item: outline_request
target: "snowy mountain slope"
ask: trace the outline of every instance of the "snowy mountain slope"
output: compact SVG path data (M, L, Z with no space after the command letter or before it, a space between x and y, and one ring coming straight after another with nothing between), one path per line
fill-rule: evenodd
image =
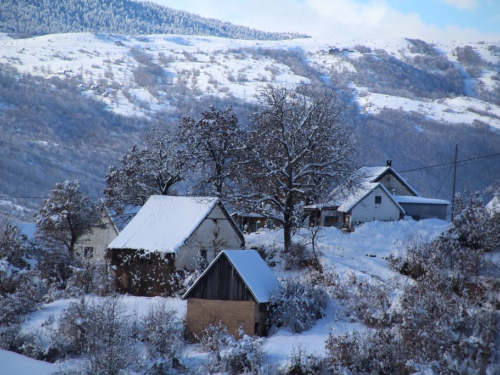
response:
M266 82L290 84L302 81L323 81L335 84L350 103L359 145L362 151L360 164L381 165L388 159L397 160L398 171L453 161L453 144L459 143L467 158L500 153L500 89L499 80L500 43L471 42L468 46L482 58L480 73L458 59L457 49L466 47L452 43L423 44L419 50L408 39L398 38L390 40L309 38L274 41L239 40L205 36L165 35L132 36L109 34L74 33L47 35L16 40L0 33L0 62L2 71L18 70L8 75L29 74L34 77L23 95L12 102L8 84L0 101L0 124L8 137L4 140L8 158L0 169L5 177L0 189L7 196L39 196L38 191L48 192L56 182L66 179L88 181L87 191L99 198L107 166L116 164L119 157L136 142L136 136L142 125L155 116L176 120L187 114L196 117L211 104L231 105L237 109L247 102L252 102L259 87ZM479 168L471 167L459 174L458 186L479 190L491 185L500 171L493 159ZM443 186L442 171L436 174L421 174L411 181L422 194L434 196L450 190L451 178ZM40 98L29 94L44 85L43 95L62 86L55 82L70 82L72 103L64 103L65 93L37 108L33 100L40 102ZM45 182L22 178L12 171L20 169L30 176L44 176ZM23 106L43 111L41 116L27 116ZM111 114L108 123L102 123L101 109ZM96 160L89 169L81 166L84 160ZM66 128L60 123L54 128L55 118L72 124ZM96 102L104 107L97 110L82 111L89 107L96 108ZM53 158L63 162L55 171ZM32 210L39 202L25 203ZM79 135L78 145L73 144L75 133ZM44 77L46 85L33 82ZM126 119L127 127L115 126ZM395 68L400 75L393 75ZM478 77L473 79L469 71Z
M359 58L364 55L353 48L359 44L374 50L382 50L403 61L419 55L408 51L409 40L401 38L387 41L328 39L299 39L283 41L252 41L209 37L170 35L155 35L136 37L85 33L80 34L57 34L25 39L11 39L5 34L0 35L0 63L14 65L20 72L45 76L78 77L85 86L82 90L84 95L94 95L107 104L109 109L125 115L142 114L161 109L172 103L168 99L168 89L152 93L135 81L133 70L142 65L133 55L139 51L163 68L166 87L184 84L193 90L196 96L211 95L225 96L230 95L246 100L251 100L261 82L295 83L310 78L295 74L287 65L258 54L258 49L299 50L305 53L308 64L326 77L331 70L356 72L349 60ZM378 95L367 88L353 86L358 93L357 102L365 111L375 113L382 107L422 112L433 119L453 124L462 123L469 124L476 120L488 123L495 128L499 127L500 106L490 103L484 103L480 100L444 98L425 101L389 95ZM498 54L488 50L489 46L479 43L470 43L490 66L484 69L481 78L487 91L493 89L497 82L493 78L496 73L491 68L500 62ZM436 44L434 48L460 67L453 50L455 44ZM149 102L150 109L140 107L142 102ZM327 53L331 48L339 48L339 53ZM126 99L123 92L128 91L133 99ZM98 86L100 90L89 90L93 86Z

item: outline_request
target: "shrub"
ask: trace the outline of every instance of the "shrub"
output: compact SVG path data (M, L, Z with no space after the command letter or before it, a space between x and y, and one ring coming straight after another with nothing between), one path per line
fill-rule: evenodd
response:
M308 354L300 346L293 349L291 355L290 363L283 368L278 371L278 375L314 375L324 373L326 373L326 369L323 362L323 359L314 354Z
M148 374L174 374L183 369L182 362L182 351L184 344L183 333L184 335L184 328L182 322L178 319L174 310L167 308L165 301L159 301L156 305L152 306L144 320L143 340L149 353L149 360L150 364Z
M316 320L324 316L329 297L322 285L312 285L306 282L290 279L286 279L281 282L280 287L271 294L270 301L270 309L271 315L269 319L270 326L281 327L286 327L290 329L295 333L299 333L307 330L313 326Z
M214 325L210 325L205 328L203 334L201 341L202 348L209 352L206 368L209 373L217 373L223 371L233 374L258 374L262 363L263 352L262 351L262 339L246 335L240 327L239 333L240 339L238 340L227 332L227 328L220 322Z
M406 375L415 372L411 361L407 362L404 353L401 349L395 335L388 329L373 331L369 331L365 333L354 332L340 336L335 336L330 332L326 343L327 355L327 361L330 368L335 374L339 373L360 374L383 374Z
M107 297L93 300L89 302L82 299L79 304L73 305L62 315L60 333L68 338L67 348L83 353L83 362L74 369L75 373L90 374L99 374L118 375L136 363L137 349L137 328L135 322L125 314L125 307L118 297Z

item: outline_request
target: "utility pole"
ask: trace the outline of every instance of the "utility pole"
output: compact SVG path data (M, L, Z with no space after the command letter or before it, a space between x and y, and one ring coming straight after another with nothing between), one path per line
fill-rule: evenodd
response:
M458 148L458 144L456 144L455 147L454 167L453 186L452 200L451 209L451 222L453 222L454 210L455 195L456 183L456 176L457 160Z

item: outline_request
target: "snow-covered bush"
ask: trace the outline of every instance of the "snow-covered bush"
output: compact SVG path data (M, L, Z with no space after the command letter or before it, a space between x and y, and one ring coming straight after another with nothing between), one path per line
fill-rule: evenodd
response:
M115 285L114 272L110 268L107 262L94 260L81 261L79 260L72 268L72 274L67 282L66 289L64 293L65 297L82 296L80 295L92 293L101 296L109 295L115 291Z
M330 331L326 344L327 356L326 360L331 371L335 374L392 374L396 375L413 373L413 364L410 362L407 363L406 358L394 334L389 329L382 329L374 331L368 331L364 333L360 333L356 331L351 334L345 334L340 336L336 336Z
M269 322L271 326L278 327L285 327L290 328L292 332L299 333L307 330L312 327L316 320L324 316L329 297L322 285L313 285L299 280L291 279L284 279L276 290L271 293L270 300L270 315Z
M417 279L422 276L425 272L426 265L424 261L423 253L427 250L428 246L423 242L422 238L417 235L410 235L407 240L402 246L401 252L400 254L392 253L386 259L391 269L402 274L410 277L414 279Z
M231 374L259 374L262 365L263 353L262 347L263 343L263 339L246 335L241 329L239 333L240 339L238 340L231 336L230 335L220 353L221 361L223 370Z
M91 323L88 302L82 297L78 303L74 302L69 305L69 307L62 312L59 319L59 323L58 336L62 346L67 353L76 354L83 354L87 347L87 332L89 332Z
M184 344L183 333L184 335L184 327L181 321L177 317L175 311L167 307L165 301L161 301L151 307L143 322L144 326L143 337L149 356L148 374L171 374L182 373L182 351Z
M125 307L118 297L107 297L92 300L88 302L83 300L78 304L73 304L70 311L65 312L61 321L61 334L65 335L68 340L67 348L83 354L83 362L74 369L75 373L88 374L101 374L116 375L122 373L126 369L138 364L137 357L137 345L138 335L136 321L126 315Z
M308 354L300 346L293 349L291 355L290 362L284 367L278 371L278 375L308 375L325 374L327 369L325 368L323 359L318 356L314 354Z
M308 250L305 244L302 243L292 242L289 247L288 251L282 253L282 257L285 262L285 266L287 270L293 269L302 268L306 266L310 262L312 255Z
M357 280L353 274L349 279L348 296L346 303L349 310L360 320L369 327L380 327L389 326L391 322L390 304L387 287L383 283L371 284Z
M207 372L214 373L222 372L230 374L259 374L262 365L263 353L262 347L263 339L246 335L242 329L239 330L239 340L227 332L227 328L219 322L217 325L210 325L205 328L201 342L203 348L209 352L206 366Z

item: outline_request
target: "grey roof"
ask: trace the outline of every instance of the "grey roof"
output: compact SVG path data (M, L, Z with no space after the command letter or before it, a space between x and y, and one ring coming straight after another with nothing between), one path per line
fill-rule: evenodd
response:
M188 294L193 290L198 283L218 260L220 257L225 256L237 272L255 299L259 303L265 303L269 302L270 295L271 291L277 287L279 283L275 276L261 257L256 250L223 250L212 262L203 273L181 298L187 298Z

